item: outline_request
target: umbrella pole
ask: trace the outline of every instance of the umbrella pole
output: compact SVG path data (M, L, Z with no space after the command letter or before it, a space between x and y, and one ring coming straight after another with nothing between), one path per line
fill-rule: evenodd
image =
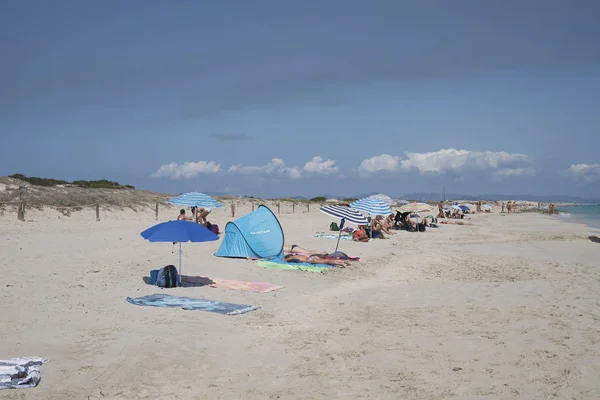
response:
M342 229L340 229L338 236L337 243L335 248L335 252L339 251L338 250L339 244L341 237Z
M182 257L181 242L179 242L179 286L183 285L182 284L182 274L181 276L182 268Z

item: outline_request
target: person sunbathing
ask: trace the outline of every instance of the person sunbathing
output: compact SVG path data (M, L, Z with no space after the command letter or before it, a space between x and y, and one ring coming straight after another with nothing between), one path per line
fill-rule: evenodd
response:
M373 222L373 230L380 233L381 235L381 232L385 232L387 234L392 234L392 233L389 229L389 227L383 220L382 216L377 216ZM383 236L382 234L382 238L384 238Z
M297 245L294 244L289 247L285 246L284 247L284 251L285 253L289 253L303 255L319 255L323 257L327 256L328 254L329 253L323 251L309 250L302 248Z
M366 228L365 227L361 225L354 231L353 236L353 240L355 241L364 242L368 242L369 238L366 232Z
M307 256L295 254L287 254L283 259L283 261L290 262L308 263L315 264L325 264L335 266L345 266L350 264L346 261L338 260L321 258L319 254L315 254Z
M387 226L385 227L389 229L395 226L395 216L392 212L385 220L384 223Z
M462 221L452 220L442 220L444 221L440 221L440 223L445 224L463 225L471 225L471 223L467 223Z

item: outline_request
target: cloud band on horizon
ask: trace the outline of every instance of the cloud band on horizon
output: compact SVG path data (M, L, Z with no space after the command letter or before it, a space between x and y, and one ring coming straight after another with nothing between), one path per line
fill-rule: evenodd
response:
M383 154L373 156L362 160L357 169L353 170L356 177L365 178L377 174L386 173L405 174L413 172L432 175L459 174L486 172L496 179L536 176L543 169L532 165L533 161L531 157L525 154L500 151L475 151L451 149L442 149L437 151L421 153L407 152L402 156ZM223 173L246 176L269 176L294 180L319 176L342 177L341 172L336 160L326 159L320 156L315 156L302 165L288 166L283 159L275 157L263 165L233 165L223 170L220 165L213 161L190 161L179 164L173 162L162 165L151 177L176 180L197 178L201 175ZM588 182L600 180L600 164L573 164L567 169L562 171L564 175L579 181Z

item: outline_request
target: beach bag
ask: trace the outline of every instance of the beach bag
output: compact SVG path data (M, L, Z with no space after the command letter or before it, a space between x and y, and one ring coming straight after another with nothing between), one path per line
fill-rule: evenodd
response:
M333 231L338 231L340 230L338 224L336 222L332 222L330 225L330 230Z
M219 228L217 224L211 224L209 229L213 232L213 233L218 235L219 233Z
M159 270L156 279L156 284L158 287L167 288L177 287L179 279L177 270L175 266L171 265L167 265Z

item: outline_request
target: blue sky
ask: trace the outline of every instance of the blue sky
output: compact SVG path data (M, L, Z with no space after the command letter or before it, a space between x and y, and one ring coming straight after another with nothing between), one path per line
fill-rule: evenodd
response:
M109 179L156 191L216 191L265 196L339 194L382 192L395 196L413 192L439 192L442 185L454 193L559 194L600 197L600 13L599 1L445 1L355 0L301 1L160 1L156 0L52 1L5 0L0 15L0 175L16 173L66 179Z

